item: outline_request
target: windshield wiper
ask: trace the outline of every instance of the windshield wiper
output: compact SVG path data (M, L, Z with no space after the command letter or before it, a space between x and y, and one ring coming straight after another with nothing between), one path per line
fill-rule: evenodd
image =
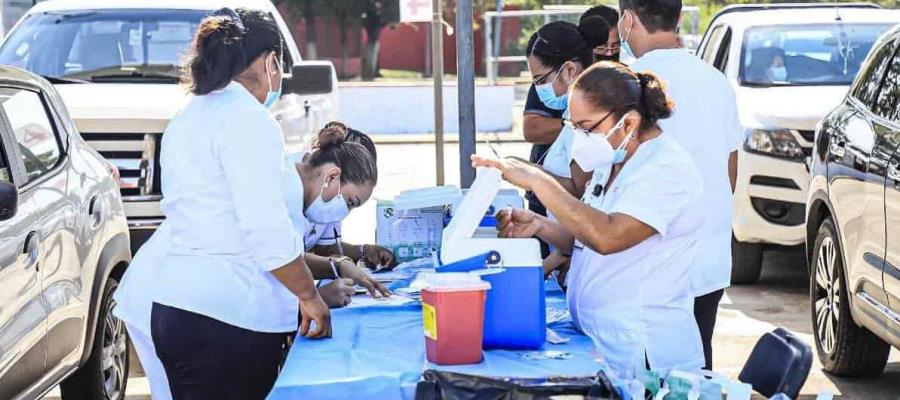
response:
M169 74L152 72L130 71L126 71L119 73L113 73L94 75L90 76L91 82L104 82L120 80L148 79L151 80L160 80L176 82L180 80L180 77Z
M88 81L79 79L53 76L41 75L46 80L53 84L80 84L89 83Z

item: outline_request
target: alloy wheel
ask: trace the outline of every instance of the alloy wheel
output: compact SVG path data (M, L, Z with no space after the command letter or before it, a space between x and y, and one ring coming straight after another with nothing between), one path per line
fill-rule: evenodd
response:
M819 246L815 274L816 294L815 303L816 329L819 345L825 353L830 354L834 353L837 337L837 330L840 317L840 302L841 282L837 262L837 254L835 242L831 237L825 237Z
M117 400L123 397L123 390L125 386L127 377L124 375L127 368L128 357L127 350L127 333L123 322L111 313L116 304L115 300L110 299L106 312L106 317L104 323L101 359L101 367L104 383L104 389L107 399L113 400Z

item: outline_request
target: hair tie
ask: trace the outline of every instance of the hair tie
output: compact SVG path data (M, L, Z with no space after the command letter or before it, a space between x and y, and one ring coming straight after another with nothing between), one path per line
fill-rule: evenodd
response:
M233 9L229 7L224 7L212 13L211 16L216 16L225 17L232 20L239 29L242 35L245 33L245 30L243 22L239 14Z
M641 88L641 89L645 89L648 86L652 79L649 75L642 73L637 73L638 82Z

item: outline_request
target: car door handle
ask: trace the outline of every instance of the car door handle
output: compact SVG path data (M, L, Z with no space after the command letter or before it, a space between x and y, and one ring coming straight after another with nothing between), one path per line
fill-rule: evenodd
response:
M92 228L96 228L100 223L102 219L102 208L101 203L97 195L90 199L88 209L88 213L91 218L91 224Z
M840 158L844 157L846 149L845 148L846 143L842 139L832 138L830 145L830 153L836 157Z
M25 267L29 269L32 265L39 269L40 241L38 233L32 230L26 237L22 253L27 255L27 259Z

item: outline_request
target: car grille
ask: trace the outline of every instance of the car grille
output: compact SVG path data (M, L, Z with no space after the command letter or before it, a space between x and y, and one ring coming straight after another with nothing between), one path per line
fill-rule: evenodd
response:
M161 141L161 133L81 133L87 143L118 168L121 175L121 192L124 200L133 200L148 196L154 197L161 196L159 166L159 157Z

